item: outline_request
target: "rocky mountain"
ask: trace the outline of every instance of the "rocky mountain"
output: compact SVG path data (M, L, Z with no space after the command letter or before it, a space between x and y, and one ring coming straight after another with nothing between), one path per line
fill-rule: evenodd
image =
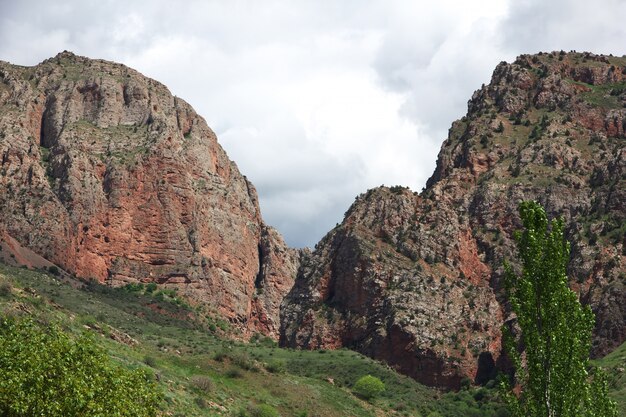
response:
M341 224L325 236L310 257L303 261L294 286L282 303L280 342L285 346L313 349L348 347L386 362L426 384L457 389L465 376L480 384L491 378L497 368L508 366L501 353L501 326L513 322L503 297L502 278L504 260L515 261L516 252L511 232L521 227L517 211L519 201L533 199L543 204L550 216L564 216L572 251L569 272L572 288L579 293L583 302L590 303L597 317L592 354L603 355L626 340L626 57L600 56L588 53L555 52L520 56L513 64L499 63L489 84L476 91L469 102L467 115L453 124L438 156L437 167L424 190L419 194L402 187L379 187L357 197Z
M244 338L258 332L279 338L284 346L313 349L348 347L384 361L420 381L433 386L456 388L466 376L480 384L492 377L496 369L508 366L501 353L501 327L514 321L507 309L502 290L503 261L516 259L511 233L520 226L516 208L520 200L537 199L552 216L564 216L573 251L570 266L571 285L596 312L593 355L604 355L626 339L626 146L626 57L558 52L519 57L513 64L501 63L495 70L490 84L477 91L469 102L467 116L454 123L438 157L436 170L421 194L402 187L380 187L359 195L342 222L320 242L312 253L288 248L279 233L263 222L255 189L230 160L203 119L184 101L171 95L166 87L121 64L78 57L66 51L32 68L0 63L0 259L8 263L45 268L58 267L85 280L94 280L114 286L150 281L174 290L209 314L227 318Z
M255 188L229 159L205 121L187 103L171 94L165 86L123 65L101 60L92 60L64 52L33 67L21 67L0 61L0 211L1 257L7 261L32 266L49 266L54 264L79 277L119 286L133 282L153 282L176 290L194 304L202 304L215 313L228 319L246 335L256 331L277 337L279 303L292 285L299 263L300 252L287 248L281 236L262 221Z

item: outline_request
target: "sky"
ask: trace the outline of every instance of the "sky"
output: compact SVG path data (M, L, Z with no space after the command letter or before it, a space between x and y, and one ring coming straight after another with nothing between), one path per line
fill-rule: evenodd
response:
M403 185L419 192L435 168L437 154L452 122L465 114L471 93L490 80L492 71L500 61L512 62L519 54L558 50L573 50L618 55L626 55L626 0L439 0L435 2L388 0L261 0L184 1L160 0L0 0L0 60L32 66L66 49L83 56L121 62L167 85L173 93L190 103L216 133L222 146L257 188L264 221L278 229L292 247L312 246L341 219L357 195L379 185Z

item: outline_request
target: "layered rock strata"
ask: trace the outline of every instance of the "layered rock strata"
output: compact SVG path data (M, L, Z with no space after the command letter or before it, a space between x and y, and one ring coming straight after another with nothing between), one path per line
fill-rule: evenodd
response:
M192 302L207 305L217 314L226 317L246 334L257 331L276 337L278 328L278 306L284 294L291 287L299 261L299 252L288 248L278 233L263 223L255 188L229 159L205 121L187 103L171 94L165 86L123 65L105 61L88 59L64 52L33 67L22 67L0 62L0 186L1 232L47 260L80 277L118 286L133 282L153 282L176 289Z

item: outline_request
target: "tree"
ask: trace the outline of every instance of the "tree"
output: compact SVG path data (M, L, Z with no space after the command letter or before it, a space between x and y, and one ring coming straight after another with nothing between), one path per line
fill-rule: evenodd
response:
M378 378L370 375L367 375L362 377L354 384L353 388L353 392L359 396L363 398L368 400L378 396L382 393L385 389L384 383Z
M9 417L38 416L60 417L65 416L156 416L162 393L144 370L129 370L114 364L105 352L87 335L75 338L62 331L59 326L53 324L44 328L31 319L3 318L0 322L0 415Z
M588 372L591 335L595 319L589 306L582 306L577 295L568 286L566 270L570 252L569 245L564 236L562 219L556 219L549 223L544 209L537 202L522 202L519 209L524 229L514 234L521 259L522 269L521 274L514 273L510 265L506 265L506 288L512 310L516 314L519 333L516 337L505 328L505 345L515 367L516 379L522 391L517 395L508 387L506 398L514 417L609 417L617 415L615 403L608 398L608 389L604 375L599 370L592 379Z

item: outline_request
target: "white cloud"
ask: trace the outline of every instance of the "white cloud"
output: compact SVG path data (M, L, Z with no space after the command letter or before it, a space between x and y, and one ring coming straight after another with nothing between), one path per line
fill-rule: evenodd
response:
M190 102L216 132L220 141L242 172L258 187L264 219L278 227L292 246L312 245L340 219L357 194L377 185L408 185L419 191L434 168L436 155L452 121L466 113L466 103L473 91L488 81L494 66L501 60L512 60L517 54L549 49L585 49L623 54L625 4L616 0L597 1L592 5L582 1L459 1L417 2L405 0L371 1L188 1L183 3L164 0L111 0L98 2L73 0L0 2L0 59L30 66L65 49L87 56L122 62L168 85L173 93Z

